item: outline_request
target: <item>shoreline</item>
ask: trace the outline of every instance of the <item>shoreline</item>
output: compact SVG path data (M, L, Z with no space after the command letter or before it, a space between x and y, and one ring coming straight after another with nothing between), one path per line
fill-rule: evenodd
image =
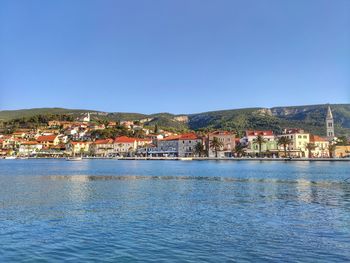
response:
M225 158L203 157L83 157L83 160L126 160L133 161L131 160L154 161L211 161L261 161L294 162L298 162L303 161L301 162L309 161L313 162L317 161L338 162L350 162L350 158L290 158L248 158L244 157L240 158ZM12 160L34 160L49 159L66 160L66 157L27 157L21 158L11 159ZM10 159L2 158L0 160L10 160Z

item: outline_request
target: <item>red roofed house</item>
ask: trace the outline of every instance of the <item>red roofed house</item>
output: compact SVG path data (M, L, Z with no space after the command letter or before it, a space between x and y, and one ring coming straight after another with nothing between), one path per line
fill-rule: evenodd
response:
M167 137L158 141L157 146L157 150L153 153L152 154L159 156L169 156L186 157L193 156L194 154L194 148L197 143L202 143L202 139L198 137L195 133L185 133L185 134L170 136Z
M112 139L101 139L94 141L90 146L90 153L96 156L108 156L113 154L114 152L114 140Z
M235 133L227 131L216 131L208 134L208 139L206 147L207 147L208 151L209 157L215 157L216 155L214 149L210 147L211 143L215 137L216 138L223 144L223 145L217 153L217 157L232 157L232 152L235 148Z
M315 135L310 134L310 143L314 143L316 147L312 152L313 157L329 157L329 150L328 152L329 141L325 138Z
M131 152L134 152L137 148L137 139L135 138L131 138L126 136L122 136L120 137L116 137L114 141L114 153L118 155L125 155Z
M37 142L43 145L43 147L47 148L51 148L49 147L57 145L59 144L59 139L57 135L43 135L45 136L40 136L37 138Z
M245 135L246 136L242 138L241 142L245 145L247 146L247 153L254 156L258 155L261 151L262 154L271 155L273 154L278 155L279 150L278 148L277 141L274 134L272 130L247 130ZM261 149L259 149L260 145L259 144L255 142L255 140L258 136L262 136L265 142L261 144Z

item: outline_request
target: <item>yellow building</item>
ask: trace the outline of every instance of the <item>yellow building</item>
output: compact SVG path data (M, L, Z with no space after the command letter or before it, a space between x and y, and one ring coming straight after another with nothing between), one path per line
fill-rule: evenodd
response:
M350 157L350 145L346 145L348 146L336 146L335 152L334 153L334 157L339 158Z
M305 133L303 130L299 129L287 129L289 130L285 130L283 134L278 136L281 137L285 137L289 138L292 142L287 148L288 151L291 157L308 157L308 149L307 151L306 146L310 141L310 135L309 133Z
M80 154L85 154L89 152L90 148L90 146L91 142L72 141L67 144L67 151L73 155Z

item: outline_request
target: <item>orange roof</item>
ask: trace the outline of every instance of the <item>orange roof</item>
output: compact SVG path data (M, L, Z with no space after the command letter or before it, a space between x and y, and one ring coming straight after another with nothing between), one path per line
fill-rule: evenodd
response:
M98 140L97 140L93 143L96 144L112 144L113 143L113 139L100 139Z
M310 141L313 142L327 142L328 140L320 136L316 135L310 135Z
M26 141L21 144L23 145L35 145L40 144L36 141Z
M131 138L126 136L122 136L120 137L116 137L114 141L116 143L132 143L136 141L138 139L134 138Z
M52 142L56 139L57 135L48 135L46 136L39 136L37 139L38 142L45 142L47 141Z
M138 138L136 140L140 142L152 142L152 139L148 139Z
M235 135L235 133L234 132L224 131L215 131L209 134L212 135Z
M160 140L164 141L179 140L193 140L198 139L198 136L194 133L186 133L184 134L171 136L165 137L166 138Z
M272 136L274 135L272 130L247 130L246 133L247 136L259 136L257 135L266 136Z

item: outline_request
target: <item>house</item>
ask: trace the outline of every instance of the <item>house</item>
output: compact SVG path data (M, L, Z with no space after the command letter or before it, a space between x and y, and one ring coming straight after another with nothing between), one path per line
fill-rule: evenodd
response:
M57 135L42 135L37 138L37 142L43 145L43 147L48 148L50 148L52 146L58 145L60 141Z
M222 145L217 153L217 157L232 157L232 153L235 148L235 140L236 134L232 132L226 131L216 131L208 134L208 139L206 145L206 149L208 149L208 156L211 157L216 157L216 153L214 148L211 147L211 144L214 138L215 138L222 143Z
M125 155L129 153L134 152L137 148L137 142L136 138L131 138L126 136L123 136L115 138L114 143L114 153L118 155Z
M334 152L334 157L339 158L350 157L350 145L345 145L347 146L336 146L336 148Z
M66 151L72 155L82 154L86 154L89 153L90 149L90 146L91 142L81 141L70 141L70 142L66 144Z
M19 155L24 156L26 156L34 154L39 151L43 148L43 145L40 143L36 141L25 141L27 142L22 142L20 146L19 147Z
M113 154L114 152L114 140L112 139L100 139L91 143L90 148L90 152L92 155L99 156L108 156Z
M276 139L274 134L272 130L247 130L244 137L242 138L241 143L247 147L247 154L254 155L256 155L260 153L260 152L266 154L278 154L278 147ZM261 145L261 149L259 149L260 145L255 141L258 136L262 137L264 141Z
M308 151L306 147L306 146L310 141L310 134L301 129L285 129L282 134L277 137L286 137L290 139L292 143L287 147L288 153L289 151L290 156L295 157L307 157L308 155ZM282 150L282 146L280 146L280 150Z
M315 147L316 146L315 150L312 151L312 156L315 157L329 157L329 150L328 152L329 141L325 138L315 135L310 134L310 143L314 143Z
M186 157L193 156L194 154L194 148L197 143L202 143L202 139L198 137L195 133L185 133L185 134L170 136L163 138L165 139L158 140L157 145L157 149L155 152L149 153L156 156L167 156L182 157Z

